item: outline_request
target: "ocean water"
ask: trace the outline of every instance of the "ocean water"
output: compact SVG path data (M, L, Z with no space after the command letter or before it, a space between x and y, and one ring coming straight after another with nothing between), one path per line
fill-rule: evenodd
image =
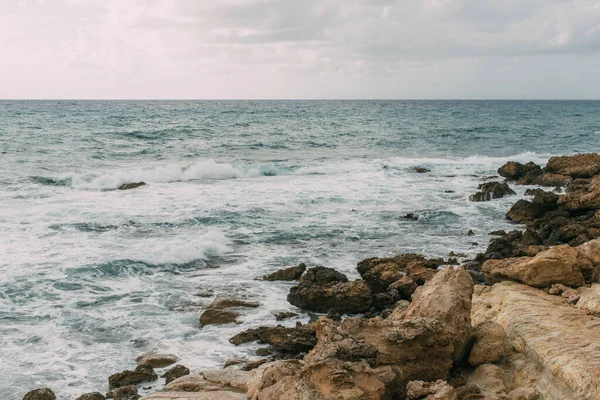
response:
M24 393L39 386L51 386L60 399L72 399L86 391L106 391L108 375L135 366L135 356L151 350L178 354L183 364L193 369L218 367L231 357L252 357L257 344L235 347L226 340L243 329L276 322L273 313L296 309L285 301L290 283L256 281L260 275L300 262L337 268L355 279L355 264L363 258L416 251L431 256L446 256L451 250L472 256L486 248L490 230L518 228L502 217L516 197L481 203L469 203L468 196L506 160L545 162L551 155L597 151L600 134L600 101L46 101L1 101L0 110L0 399L21 399ZM261 307L243 311L242 324L199 327L200 310L218 295L260 301ZM135 190L115 191L120 184L143 180L149 185ZM282 322L289 325L311 318L301 311L297 318ZM408 213L419 215L416 221L401 218ZM429 168L429 173L416 173L414 167ZM515 187L520 198L525 188ZM476 236L464 235L471 228Z

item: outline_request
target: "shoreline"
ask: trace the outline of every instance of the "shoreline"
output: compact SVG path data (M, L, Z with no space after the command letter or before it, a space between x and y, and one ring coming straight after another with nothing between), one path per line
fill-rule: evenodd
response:
M595 366L586 362L600 353L593 343L600 335L595 318L600 309L600 291L594 285L600 273L600 222L600 157L596 154L551 158L545 168L533 164L507 163L499 168L499 174L512 184L566 188L566 193L535 189L528 191L533 200L518 200L507 213L507 218L525 225L525 230L506 232L491 240L486 252L461 264L461 268L437 268L458 263L456 255L447 260L431 259L412 254L362 260L357 268L362 279L351 281L343 274L329 268L298 266L277 272L273 280L300 281L290 291L288 301L302 310L328 314L313 323L292 328L267 327L247 330L234 342L255 341L269 343L271 355L265 362L242 366L252 372L230 368L183 375L165 387L184 400L182 392L211 393L212 398L225 400L246 393L249 399L456 399L460 398L535 399L596 399L600 394L600 382L594 378ZM139 371L124 371L110 384L115 389L128 388L123 394L115 393L115 400L136 398L137 389L130 386L157 379L152 367L140 362ZM213 302L203 313L205 323L233 323L245 308L260 306L230 298L230 302ZM503 182L481 184L475 199L486 201L512 194L510 187ZM556 346L540 343L539 338L556 331L574 341L555 337ZM586 343L590 346L590 353L577 352L576 347ZM146 399L166 399L166 392L157 392ZM96 400L105 395L98 393L78 400ZM25 400L44 400L52 397L30 397ZM188 399L209 398L189 394ZM557 349L567 352L562 355L556 354ZM569 316L564 324L560 319Z

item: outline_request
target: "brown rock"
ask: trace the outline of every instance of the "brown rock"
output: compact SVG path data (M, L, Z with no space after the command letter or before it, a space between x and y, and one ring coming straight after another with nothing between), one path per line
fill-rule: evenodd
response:
M506 351L506 335L501 325L493 322L485 322L475 328L476 341L472 349L468 360L469 364L476 366L481 364L492 363L499 361Z
M224 369L208 370L198 374L191 374L176 379L169 383L165 388L166 391L175 392L185 392L224 391L234 391L245 392L247 389L247 384L251 377L249 372L231 368Z
M134 183L128 183L120 185L118 189L121 190L126 190L133 189L144 186L147 184L144 182L136 182Z
M267 275L263 276L263 279L269 281L295 281L299 279L306 270L306 266L303 262L297 266L283 269L279 270Z
M491 201L489 200L505 197L511 195L516 195L516 192L509 187L507 183L493 182L489 182L478 185L478 189L481 190L473 195L469 196L470 201L474 202Z
M585 185L583 185L581 189L570 190L566 195L558 197L558 205L570 211L591 210L595 210L600 209L600 176L595 176Z
M244 343L256 341L262 344L265 343L270 344L273 349L278 352L292 355L304 353L310 351L315 345L317 341L315 331L310 325L302 325L290 328L279 325L275 327L261 327L246 330L235 335L229 340L232 344L237 345Z
M276 321L281 321L287 319L292 318L298 315L297 313L293 312L280 312L276 314L275 313L275 317Z
M129 385L121 387L112 390L112 396L113 400L136 400L141 397L138 393L138 388L134 385Z
M503 177L507 178L509 180L516 180L536 170L540 170L540 166L537 165L532 162L526 164L522 164L518 162L509 161L498 169L498 174Z
M518 222L524 222L531 221L535 219L543 216L547 210L543 204L522 199L521 199L516 202L506 214L506 218L513 221Z
M125 386L134 385L145 382L156 381L158 377L150 365L143 364L142 365L138 365L134 371L126 370L122 372L111 375L108 380L109 382L109 390L111 390Z
M408 400L459 400L456 392L453 387L449 385L446 381L438 380L434 382L413 381L408 383L406 398Z
M478 388L479 393L493 399L504 398L507 392L506 381L507 377L505 372L498 366L490 364L482 364L468 377L467 386Z
M94 393L90 393L84 394L75 399L76 400L104 400L106 399L104 395L98 392L92 392Z
M372 307L373 303L370 290L366 283L360 280L349 282L334 282L325 285L301 283L297 286L292 287L287 297L288 302L300 308L311 311L320 312L326 312L332 309L340 313L360 313L368 310Z
M518 388L508 393L507 400L543 400L540 395L535 389L531 388Z
M580 154L572 156L559 156L550 158L545 168L548 172L570 176L574 178L589 178L599 173L600 171L600 156L596 153L590 153L586 154Z
M139 364L147 364L154 368L162 368L173 364L177 362L178 360L177 356L170 354L148 353L147 354L143 354L137 357L136 360Z
M422 275L418 278L415 278L416 281L426 281L424 274L430 274L425 270L429 269L434 270L445 262L441 259L427 259L421 255L408 253L399 255L392 258L372 258L364 260L358 263L357 269L362 278L367 282L373 293L378 293L386 291L389 285L397 281L413 271ZM436 272L430 272L431 276Z
M56 398L55 394L54 393L51 389L47 388L39 388L41 389L36 389L29 392L23 397L23 400L55 400Z
M183 376L191 374L190 373L190 369L182 365L177 365L165 372L161 377L166 379L166 384L168 384L174 380Z
M226 299L218 299L212 302L207 308L214 309L224 309L241 307L244 308L255 308L260 306L260 303L242 300L225 298Z
M417 290L418 286L414 279L410 276L406 276L388 286L388 291L391 297L395 302L402 299L406 300L410 300L413 293Z
M238 318L241 314L235 311L228 310L214 309L209 308L202 313L200 317L200 325L223 324L236 323Z

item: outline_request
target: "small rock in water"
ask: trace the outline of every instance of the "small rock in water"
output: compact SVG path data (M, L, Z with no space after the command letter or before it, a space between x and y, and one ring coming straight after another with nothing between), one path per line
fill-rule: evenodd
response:
M135 182L133 183L129 183L123 184L117 189L121 190L125 190L134 189L143 186L147 185L146 184L145 182Z
M270 351L266 348L260 348L256 350L255 353L257 356L261 356L265 357L271 355L271 351Z
M130 385L122 387L113 390L112 393L113 400L136 400L141 397L138 393L138 388L134 385Z
M158 377L150 365L142 364L137 367L134 371L126 370L122 372L114 374L109 377L109 390L111 390L125 386L134 385L145 382L156 381Z
M170 369L164 373L161 377L165 378L166 380L166 384L167 384L180 377L191 374L190 373L190 369L182 365L176 365L176 366Z
M55 400L56 396L52 390L48 388L39 388L41 389L36 389L29 392L24 396L23 400Z
M94 393L90 393L84 394L75 399L76 400L104 400L106 399L104 395L98 392L92 392Z
M413 170L418 173L426 173L431 171L432 170L422 167L415 167Z
M291 312L280 312L276 314L275 315L276 321L280 321L294 317L298 315L297 313Z
M506 235L506 232L503 230L497 230L489 233L489 235L496 236L502 236Z
M139 364L147 364L154 368L162 368L173 364L178 361L178 357L172 354L147 353L148 354L143 354L137 357L136 360Z
M401 218L414 221L417 221L419 219L418 216L413 213L407 213L406 215Z
M200 325L216 325L223 324L236 323L238 318L241 314L235 311L230 310L212 309L209 308L202 313L200 317Z
M516 192L509 187L507 183L493 182L489 182L488 183L480 184L477 188L481 190L473 195L469 196L469 200L475 202L488 201L494 199L501 198L510 195L516 195Z
M472 229L468 229L470 230L465 234L468 236L473 236L475 235Z
M306 270L306 266L303 262L297 266L281 269L272 273L263 276L263 280L272 281L294 281L299 279Z

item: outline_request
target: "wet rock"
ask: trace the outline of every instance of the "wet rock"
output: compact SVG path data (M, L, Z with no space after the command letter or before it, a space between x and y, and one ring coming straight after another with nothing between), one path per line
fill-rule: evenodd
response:
M501 236L506 235L506 232L503 230L498 230L490 232L489 231L489 235L496 236Z
M120 185L118 189L121 190L126 190L133 189L144 186L147 184L144 182L135 182L133 183L128 183Z
M178 357L172 354L149 353L143 354L137 357L136 360L139 364L147 364L154 368L162 368L173 364L178 361Z
M543 216L547 210L544 205L536 202L532 202L524 199L521 199L516 202L506 214L506 218L513 221L518 222L524 222L531 221L535 219Z
M23 400L55 400L56 396L52 390L48 388L39 388L41 389L36 389L29 392L23 397Z
M517 182L517 184L522 185L537 185L547 187L563 187L568 185L572 182L572 178L566 175L555 174L542 171L535 171L521 178Z
M509 180L517 180L533 172L541 169L540 165L537 165L532 162L526 164L522 164L518 162L509 161L498 169L498 174L503 177L507 178Z
M90 393L84 394L75 399L76 400L104 400L106 399L104 395L98 392L92 392L94 393Z
M247 308L255 308L260 306L260 303L242 300L225 298L226 299L218 299L213 302L209 304L208 308L213 309L223 309L240 307Z
M298 314L293 312L280 312L276 314L275 313L275 317L276 321L280 321L298 316Z
M109 383L109 390L111 390L125 386L136 385L140 383L154 381L158 379L158 377L150 365L142 364L143 365L138 365L134 371L126 370L122 372L111 375L108 379Z
M489 201L493 199L501 198L507 196L517 194L506 183L494 182L488 182L479 185L478 188L480 191L469 197L469 200L474 202Z
M238 312L230 310L212 309L209 308L202 313L200 317L200 322L201 326L214 324L216 325L234 323L238 323L237 319L241 314Z
M229 341L235 345L256 341L261 344L269 344L276 352L293 355L304 353L310 351L315 345L317 341L314 329L309 325L302 325L290 328L279 325L275 327L262 327L249 329L239 333L232 337Z
M308 269L305 275L300 278L300 283L318 285L326 285L332 283L340 283L348 282L348 278L343 274L339 272L332 268L319 266Z
M467 257L467 255L463 253L457 253L453 251L452 251L447 255L450 257L454 257L463 258Z
M431 170L423 167L415 167L413 170L418 173L424 173L431 172Z
M119 388L112 390L112 396L113 400L138 400L141 396L139 395L137 386L133 385L129 385L127 386L119 387Z
M445 381L441 380L438 380L434 382L412 381L408 383L406 398L408 400L458 400L458 396L454 388Z
M373 301L371 295L371 291L365 282L360 280L350 282L335 280L330 280L331 276L316 276L314 280L305 279L311 270L309 269L304 277L302 277L299 285L291 288L287 298L288 302L302 309L317 312L326 312L333 309L341 313L360 313L368 310L373 306ZM311 282L326 282L320 284ZM343 274L338 274L346 278Z
M166 371L161 377L166 379L166 384L167 384L180 377L191 374L190 373L190 369L182 365L177 365L172 368Z
M413 293L417 290L418 286L414 279L410 276L406 276L388 286L388 291L393 301L395 302L402 299L406 300L410 300Z
M262 356L264 357L269 356L273 353L268 349L266 348L260 348L256 350L255 353L258 356Z
M500 360L506 350L506 335L502 326L496 323L487 321L481 324L475 330L476 340L471 351L468 361L471 365L475 366L488 363L494 363Z
M600 173L600 156L596 153L589 153L587 154L580 154L572 156L559 156L550 158L545 168L547 172L558 174L567 175L576 178L589 178L599 173Z
M405 216L401 217L401 218L409 220L416 221L419 219L418 216L413 213L407 213Z
M306 266L303 262L297 266L281 269L270 274L263 276L263 279L269 281L295 281L299 279L306 270Z

